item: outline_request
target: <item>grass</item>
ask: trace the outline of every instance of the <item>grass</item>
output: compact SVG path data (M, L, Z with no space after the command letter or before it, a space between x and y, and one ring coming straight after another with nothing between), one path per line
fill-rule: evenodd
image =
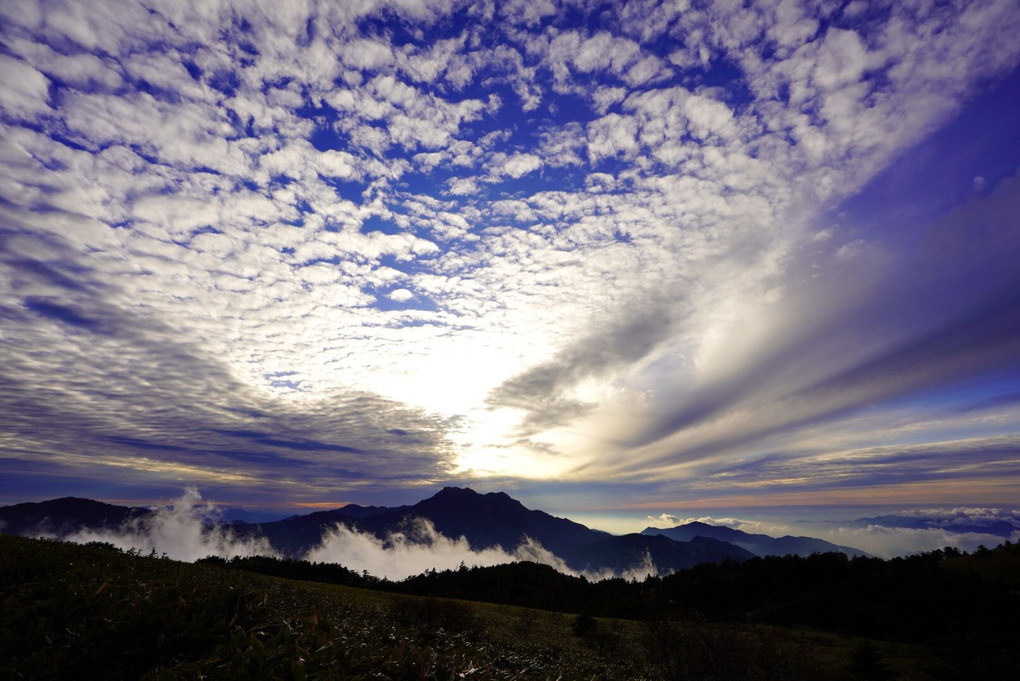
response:
M404 595L275 577L207 564L192 564L124 553L104 545L80 545L0 535L0 679L238 679L449 680L464 679L703 680L836 679L869 678L867 670L854 669L855 659L883 667L889 678L916 681L944 678L927 648L863 640L802 627L667 620L645 622L593 618L503 605Z
M636 644L637 627L626 622L612 651L572 635L572 616L499 606L389 594L341 586L287 580L222 568L126 554L104 547L0 536L0 678L22 679L346 679L642 679Z

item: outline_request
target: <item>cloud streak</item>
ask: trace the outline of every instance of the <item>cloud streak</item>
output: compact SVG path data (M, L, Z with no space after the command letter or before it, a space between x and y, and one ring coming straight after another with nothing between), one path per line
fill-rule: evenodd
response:
M1017 433L1016 391L1019 284L1010 259L1018 215L1014 119L1020 12L1007 0L930 8L811 2L690 6L653 0L589 7L583 3L300 3L267 9L242 0L199 6L98 0L85 13L76 3L5 2L0 63L0 351L0 470L38 486L120 480L119 494L162 494L182 480L269 503L310 502L339 490L401 491L416 483L489 475L666 485L670 491L758 474L761 490L795 480L768 476L833 452L984 441ZM836 483L801 474L805 491ZM980 479L1006 465L993 455Z

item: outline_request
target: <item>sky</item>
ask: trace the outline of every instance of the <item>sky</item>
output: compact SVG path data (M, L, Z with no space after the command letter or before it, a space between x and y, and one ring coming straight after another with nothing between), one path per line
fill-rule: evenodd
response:
M1020 44L1020 10L1014 0L956 2L434 1L0 1L0 504L76 495L132 505L172 499L191 486L219 504L282 509L413 503L447 484L506 491L533 507L577 518L697 517L702 509L777 508L1020 506Z

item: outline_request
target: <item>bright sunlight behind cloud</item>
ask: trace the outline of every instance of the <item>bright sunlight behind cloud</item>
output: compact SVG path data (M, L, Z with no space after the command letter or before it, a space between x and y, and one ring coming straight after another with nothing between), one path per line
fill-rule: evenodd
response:
M225 497L278 505L355 494L383 497L453 479L627 485L660 499L825 497L830 490L891 500L1005 503L1016 498L1020 349L1018 223L1020 13L1014 0L929 3L531 1L317 2L102 0L87 3L0 0L0 166L0 353L0 468L7 497L96 488L108 496L161 498L185 481Z

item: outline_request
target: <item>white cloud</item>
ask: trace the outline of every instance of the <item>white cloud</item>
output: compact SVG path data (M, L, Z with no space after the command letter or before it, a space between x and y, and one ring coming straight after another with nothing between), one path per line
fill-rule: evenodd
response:
M878 525L870 525L865 527L841 527L817 533L819 537L835 543L861 549L873 555L883 558L889 558L937 550L950 547L971 553L980 546L993 547L1002 542L1002 538L994 535L971 532L960 533L936 529L923 529L891 528Z
M857 32L832 28L827 33L815 57L815 64L812 76L815 84L826 92L859 81L863 75L868 62L867 57L867 49Z
M662 61L657 57L653 55L646 56L629 68L623 76L623 78L630 86L638 86L645 85L654 81L661 80L672 75Z
M363 70L378 70L394 64L396 60L392 50L389 45L370 39L357 39L344 44L340 56L344 63Z
M403 288L399 288L392 291L386 296L393 300L399 302L407 302L414 299L415 295L407 289Z
M394 580L404 579L430 569L453 570L463 564L469 567L498 565L526 560L550 565L562 572L572 573L561 560L534 541L527 540L511 553L497 547L473 551L464 537L452 539L438 533L428 521L416 518L405 531L391 534L383 541L368 534L356 532L339 525L325 537L322 544L308 552L306 559L313 562L333 562L358 571L367 570L370 574Z
M525 153L516 153L505 161L501 169L502 173L512 178L517 179L538 169L543 165L541 159L534 155Z
M554 15L558 12L555 0L512 0L501 5L501 13L510 21L514 23L520 23L530 26L536 25L545 17Z
M450 193L459 196L463 196L475 194L480 190L477 183L473 178L453 178L450 183Z
M41 73L25 62L0 54L0 83L5 91L0 103L9 116L26 119L49 111L48 98L49 80Z
M1016 66L1019 17L1009 2L976 2L926 15L899 4L872 24L843 23L856 9L779 3L776 7L631 3L611 8L594 34L546 1L466 8L473 21L446 40L404 42L359 28L358 18L373 14L423 37L450 8L443 3L362 4L319 9L291 2L250 14L242 31L233 5L163 3L156 12L120 4L26 3L11 5L2 36L11 51L0 59L4 218L16 237L62 244L60 255L28 253L41 275L25 276L23 263L5 260L0 305L21 315L9 338L12 358L37 342L56 358L67 351L81 366L50 374L69 392L113 351L41 329L88 322L61 307L29 315L26 296L59 302L76 285L127 315L159 320L166 345L199 346L252 391L265 390L267 369L294 371L309 396L359 390L428 405L426 385L442 373L458 343L469 340L484 372L460 376L443 403L458 405L445 415L487 419L486 395L505 384L522 400L537 366L556 376L552 404L582 419L549 427L548 439L572 466L603 450L611 461L628 437L699 392L719 400L718 422L620 460L669 463L678 450L726 444L728 432L754 432L766 411L727 401L742 374L754 379L745 399L776 402L793 383L755 363L784 347L780 322L810 335L827 309L848 310L826 276L828 301L801 293L798 257L833 272L852 263L878 275L897 263L878 243L816 220L959 110L978 84ZM373 307L383 297L408 300L412 291L435 304L409 318ZM505 419L498 430L465 429L485 447L516 442ZM835 344L833 365L849 368L856 351ZM714 83L732 67L735 87ZM367 232L375 219L393 233ZM825 395L815 405L839 404Z
M712 135L729 136L733 130L731 110L724 104L709 98L693 95L684 100L684 109L688 119L688 128L695 137L705 139Z
M64 538L69 541L84 543L95 541L109 543L123 550L135 550L143 554L164 555L171 559L191 562L212 555L227 558L256 555L273 556L277 555L264 539L242 539L233 535L229 528L209 527L210 522L218 521L218 512L214 505L202 501L197 489L191 488L168 506L155 508L154 516L150 519L131 523L117 530L101 531L81 531Z
M572 56L572 60L577 69L583 72L598 70L611 70L617 73L622 72L623 68L634 60L641 49L637 44L630 40L616 38L607 32L601 32L580 42Z
M647 516L646 520L651 527L666 528L671 528L692 521L689 519L683 519L675 515L667 513L663 513L658 516Z
M639 127L633 117L610 113L594 121L588 125L588 153L590 161L595 162L604 157L627 156L638 148L636 138Z

